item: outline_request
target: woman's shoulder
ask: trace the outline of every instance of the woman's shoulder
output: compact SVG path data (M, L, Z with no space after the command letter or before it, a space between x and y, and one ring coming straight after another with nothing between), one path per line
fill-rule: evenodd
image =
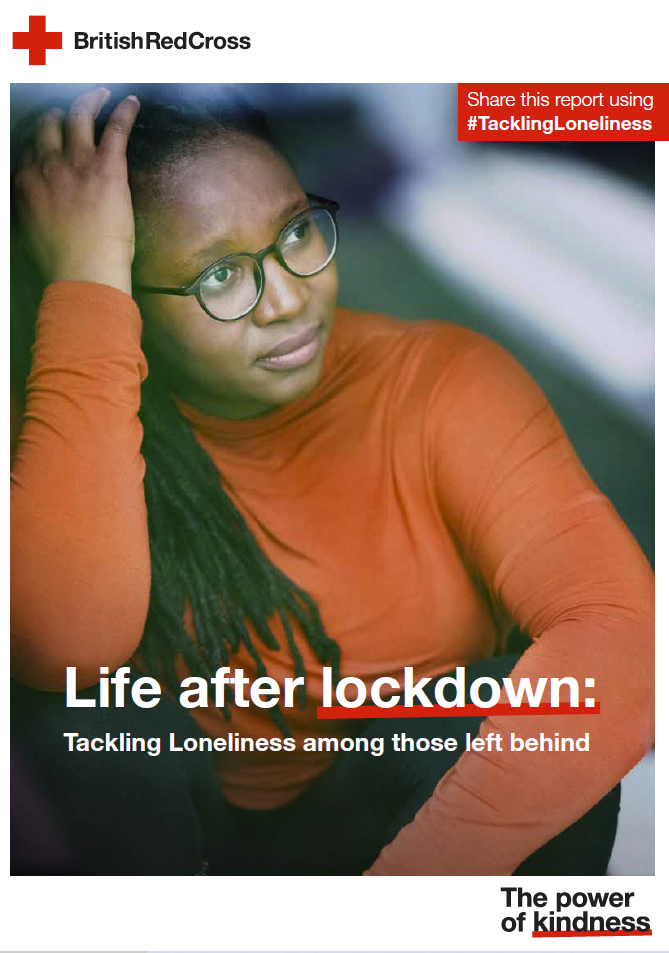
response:
M462 363L468 363L470 359L488 360L500 354L507 355L500 346L484 335L446 319L413 319L401 318L384 313L357 310L346 307L338 307L335 321L335 340L340 358L356 356L361 363L371 363L375 366L402 366L404 374L412 376L411 371L420 372L422 383L441 378Z
M549 407L546 397L532 377L512 354L491 338L449 320L435 319L409 320L378 313L340 308L336 319L338 347L336 360L341 380L371 392L376 401L391 405L398 417L435 421L442 432L449 422L458 428L465 422L473 428L477 421L483 435L492 428L501 431L505 422L511 430Z

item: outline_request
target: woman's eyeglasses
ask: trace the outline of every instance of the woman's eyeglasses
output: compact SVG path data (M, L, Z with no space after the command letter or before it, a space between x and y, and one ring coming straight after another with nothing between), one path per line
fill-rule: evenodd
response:
M297 277L310 277L324 270L334 257L338 243L338 228L335 217L339 206L337 202L313 195L308 195L311 205L285 225L274 243L257 253L239 253L227 256L211 264L190 285L179 287L134 286L138 291L183 296L195 295L204 311L214 320L226 322L240 319L256 307L263 293L265 282L263 259L273 253L285 270Z

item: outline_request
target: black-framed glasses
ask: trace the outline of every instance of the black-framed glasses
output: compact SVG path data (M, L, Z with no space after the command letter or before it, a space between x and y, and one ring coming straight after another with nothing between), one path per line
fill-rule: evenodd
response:
M275 242L257 253L238 253L226 256L214 262L189 284L179 287L162 287L146 285L135 285L136 290L148 293L184 296L195 295L204 311L214 320L225 322L239 320L253 310L260 300L265 286L264 259L272 253L285 270L297 277L311 277L324 270L334 258L338 243L338 228L335 216L340 203L308 193L310 206L283 226Z

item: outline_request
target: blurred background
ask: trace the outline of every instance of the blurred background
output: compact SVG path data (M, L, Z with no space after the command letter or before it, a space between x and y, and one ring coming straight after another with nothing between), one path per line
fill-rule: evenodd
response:
M414 319L448 320L481 332L498 341L522 363L546 393L587 470L630 528L652 564L654 551L654 143L624 142L459 143L456 130L457 88L454 84L239 84L235 87L250 101L266 111L305 188L341 202L340 300L343 305ZM654 756L651 752L623 783L622 819L610 870L611 874L652 874L654 870ZM13 85L12 123L36 105L75 96L84 86ZM216 84L191 87L204 97L216 96Z

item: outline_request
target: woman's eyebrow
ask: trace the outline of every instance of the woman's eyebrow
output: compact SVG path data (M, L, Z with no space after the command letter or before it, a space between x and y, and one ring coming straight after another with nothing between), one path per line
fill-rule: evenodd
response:
M224 238L219 238L194 252L187 257L179 259L176 263L177 267L186 270L203 266L217 258L222 257L232 250L233 242ZM307 197L300 197L283 208L270 219L270 225L280 227L288 223L293 216L308 208L309 203Z

